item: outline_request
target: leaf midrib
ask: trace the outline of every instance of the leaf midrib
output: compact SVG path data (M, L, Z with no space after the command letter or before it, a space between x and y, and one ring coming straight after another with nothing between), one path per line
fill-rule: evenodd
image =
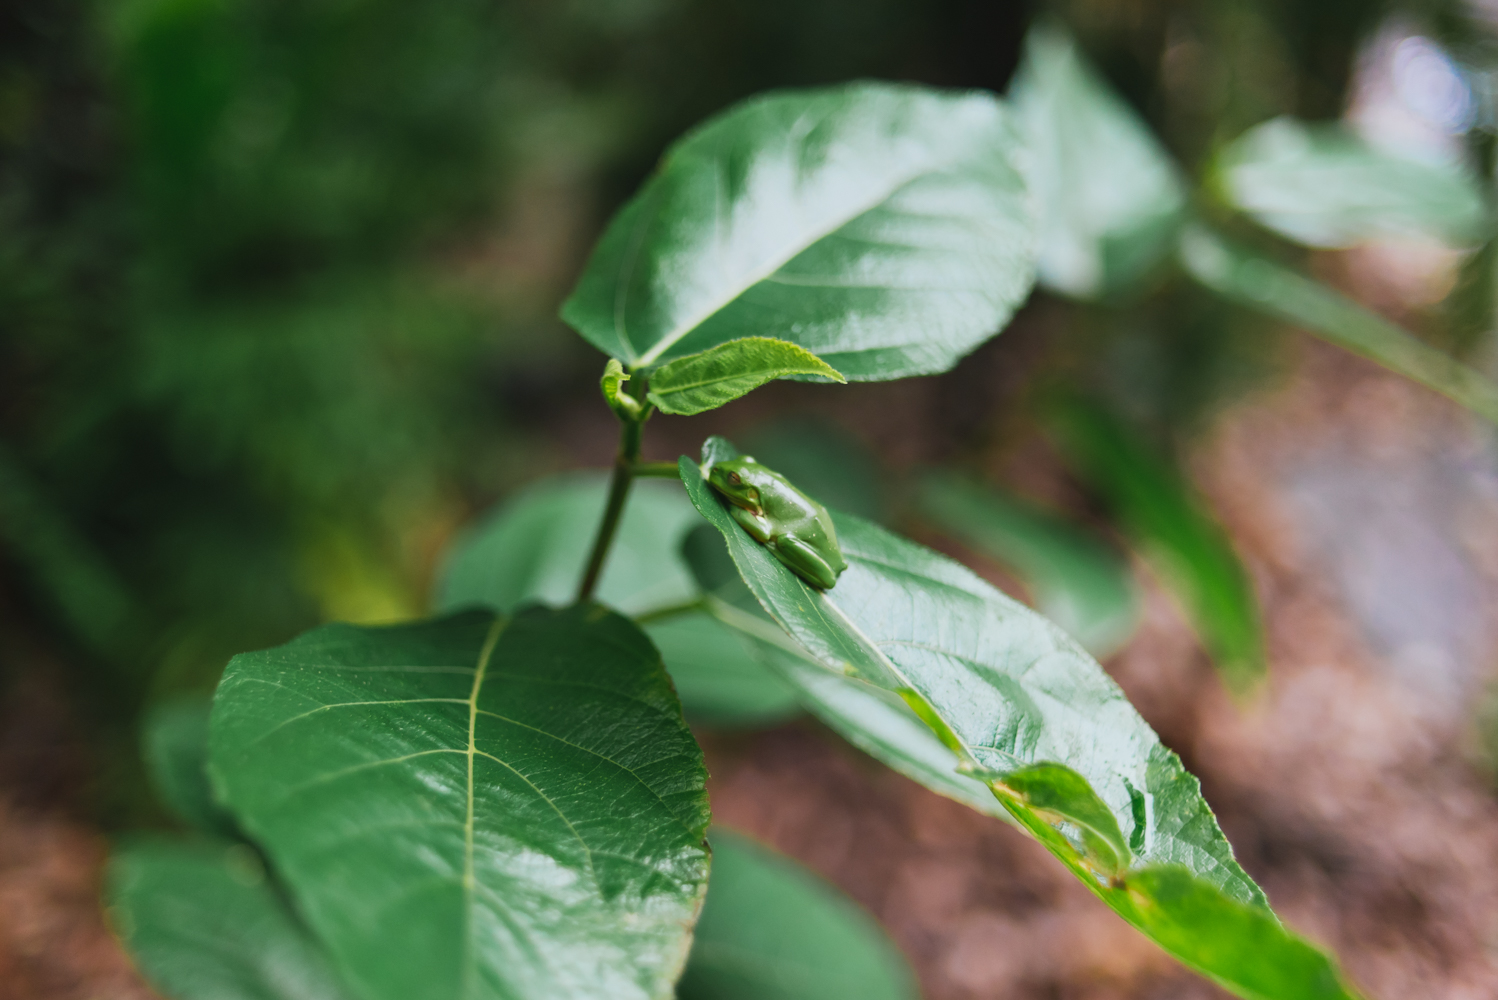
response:
M489 664L500 637L510 620L509 615L497 615L487 634L477 660L473 685L467 701L469 707L466 778L466 813L464 825L464 871L463 880L464 906L464 959L460 997L470 996L473 983L472 976L476 966L473 959L474 935L474 894L476 881L474 849L475 821L474 770L477 751L475 738L479 696Z
M766 374L773 378L791 374L808 374L825 375L822 370L809 367L776 366L741 370L734 373L705 379L694 382L669 385L665 388L654 390L657 395L669 396L692 390L737 380L754 379Z

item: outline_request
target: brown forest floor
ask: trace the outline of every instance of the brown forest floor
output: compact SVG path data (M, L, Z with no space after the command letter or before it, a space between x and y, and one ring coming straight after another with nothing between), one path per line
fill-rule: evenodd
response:
M1240 858L1291 926L1335 950L1370 997L1475 999L1498 997L1498 801L1477 749L1472 718L1490 679L1498 592L1498 479L1470 422L1438 398L1331 349L1308 344L1292 380L1231 410L1197 451L1195 472L1249 565L1264 607L1272 667L1268 687L1247 706L1229 700L1172 602L1148 584L1144 625L1126 650L1106 664L1142 713L1198 776ZM1105 908L1021 833L900 779L804 719L761 733L705 735L716 819L785 850L846 889L884 924L914 963L928 1000L1064 998L1185 1000L1226 995L1180 968ZM78 756L58 694L41 680L23 678L8 694L0 725L0 1000L132 1000L150 997L108 935L96 900L104 838L45 790L78 784ZM881 388L862 431L898 456L924 457L914 413L949 407L947 380ZM995 459L1009 477L1042 493L1056 488L1052 464L1039 444Z

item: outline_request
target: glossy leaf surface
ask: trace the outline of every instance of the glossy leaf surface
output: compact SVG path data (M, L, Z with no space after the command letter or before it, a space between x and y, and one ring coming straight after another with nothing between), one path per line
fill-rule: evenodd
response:
M1225 297L1301 327L1323 339L1361 355L1442 394L1488 420L1498 423L1498 385L1340 293L1263 257L1230 244L1203 227L1193 226L1183 232L1179 256L1186 271L1199 282Z
M798 690L802 704L852 744L902 774L932 790L976 810L1014 824L1014 820L983 781L956 770L953 752L897 694L830 671L804 655L763 639L754 645L761 657ZM779 628L767 618L763 626Z
M1491 230L1490 214L1477 179L1457 164L1410 160L1379 149L1339 123L1311 124L1283 116L1249 130L1224 150L1217 165L1221 187L1229 202L1275 232L1305 245L1324 248L1346 247L1381 237L1431 237L1460 247L1478 244Z
M944 532L1013 569L1034 596L1036 608L1067 631L1095 656L1105 656L1121 647L1135 629L1139 615L1138 600L1127 561L1108 544L1078 526L1021 499L954 474L937 472L922 477L917 495L920 512Z
M201 832L234 838L238 833L232 815L215 801L206 769L208 753L210 698L182 698L156 706L147 716L142 733L142 751L153 786L163 803L186 825Z
M681 474L700 513L724 535L734 562L756 598L797 644L825 668L901 697L952 753L954 765L985 780L1010 814L1105 902L1181 960L1248 998L1349 998L1328 958L1282 930L1259 889L1237 864L1193 778L1157 738L1098 665L1060 630L950 560L861 520L833 513L849 568L830 591L810 589L740 530L702 480L699 465L683 457ZM1082 779L1092 792L1091 798L1063 789L1033 802L1027 789L1007 787L1004 779L1041 764L1055 764ZM1133 859L1127 872L1111 871L1084 828L1098 829L1093 804L1104 803ZM1243 921L1255 928L1252 938L1213 933L1206 911L1219 926ZM731 445L715 438L704 449L704 463L731 453ZM1192 889L1152 895L1156 884ZM1294 989L1280 989L1294 974Z
M710 834L713 853L712 880L688 965L678 990L679 1000L825 1000L846 997L862 1000L915 1000L918 996L911 970L878 925L846 896L792 860L720 827Z
M252 848L218 841L145 840L132 843L115 853L108 866L106 892L112 923L141 971L160 994L169 1000L353 1000L355 995L346 988L325 953L270 884Z
M1223 677L1234 689L1248 690L1266 670L1258 604L1248 574L1226 534L1176 466L1112 412L1078 397L1058 402L1051 415L1051 425L1066 455L1087 481L1107 499L1132 543L1145 557L1180 604Z
M1033 282L1033 227L1029 199L1017 162L1020 142L1002 105L992 95L877 83L856 83L822 89L774 92L740 103L687 134L668 150L655 174L611 222L561 315L595 346L633 368L653 366L747 336L769 336L799 344L851 380L881 380L942 371L1005 325Z
M1023 62L1009 93L1033 154L1031 177L1040 212L1039 281L1049 289L1085 299L1126 289L1169 254L1171 237L1185 204L1184 189L1173 161L1137 114L1085 60L1070 37L1058 27L1042 25L1032 29L1025 42Z
M586 561L594 531L607 499L608 481L601 472L563 475L536 483L505 503L460 539L448 557L438 588L437 610L444 612L473 606L511 612L529 601L561 606L571 602ZM741 639L701 612L692 611L645 623L643 627L662 654L690 720L708 725L739 727L770 724L795 714L796 694L746 650ZM700 591L679 551L689 530L702 524L677 483L643 480L634 484L597 592L599 600L635 615L680 606L697 599Z
M652 373L649 398L664 414L693 415L719 407L774 379L797 376L845 382L841 374L805 349L789 342L767 337L744 337L671 362Z
M210 772L246 831L267 851L307 920L365 1000L669 996L685 956L707 878L705 769L655 649L632 623L596 604L556 612L538 608L499 618L482 611L395 628L325 625L284 646L231 660L215 700Z
M1015 826L1015 821L991 790L973 771L955 769L953 752L904 699L892 692L826 669L785 634L763 610L735 571L735 587L723 586L717 591L728 598L712 601L709 612L748 643L758 657L797 692L801 703L856 747L933 791ZM721 547L718 554L732 567L732 559Z

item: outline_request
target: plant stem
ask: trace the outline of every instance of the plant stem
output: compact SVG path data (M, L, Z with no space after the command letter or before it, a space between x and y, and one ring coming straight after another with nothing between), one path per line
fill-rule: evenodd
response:
M700 600L704 610L721 623L753 638L774 646L819 666L816 660L775 622L744 611L712 595L706 595Z
M700 597L689 601L678 604L658 607L634 616L634 620L637 625L642 625L650 624L687 614L706 610L705 598Z
M599 579L625 506L640 448L642 423L624 419L621 423L621 440L611 479L607 503L579 589L576 600L581 603L591 598Z
M651 468L667 463L639 463L643 426L654 407L644 401L647 394L646 380L642 377L624 378L630 384L627 391L639 406L622 407L609 395L618 388L610 389L610 379L619 375L619 365L611 361L612 368L606 368L603 383L605 397L621 422L620 446L616 457L606 506L577 596L578 603L591 599L597 585L627 500L629 488L635 475L658 475Z

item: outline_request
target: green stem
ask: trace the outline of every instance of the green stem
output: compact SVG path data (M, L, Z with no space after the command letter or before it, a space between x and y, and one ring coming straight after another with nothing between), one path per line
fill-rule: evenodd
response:
M655 608L634 616L635 623L642 626L659 622L683 615L706 610L705 598L700 597L683 603Z
M576 599L580 603L591 598L598 582L624 509L639 453L642 423L624 419L621 423L621 440L611 479L607 503Z
M610 485L607 503L577 595L577 603L590 600L598 583L621 518L633 478L657 463L639 463L643 426L653 408L646 400L647 386L645 378L624 376L618 361L610 360L600 384L606 400L621 422L621 436ZM620 392L621 384L630 383L626 395ZM631 405L622 405L632 399Z
M706 595L700 600L704 610L721 623L756 639L779 648L817 666L822 666L816 660L774 621L744 611L712 595Z

